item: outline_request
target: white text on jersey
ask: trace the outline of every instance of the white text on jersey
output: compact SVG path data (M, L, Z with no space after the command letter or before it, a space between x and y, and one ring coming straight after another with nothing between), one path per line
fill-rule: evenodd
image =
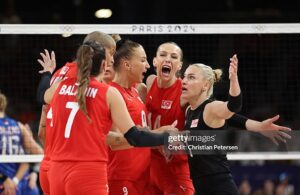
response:
M66 95L75 96L77 92L77 86L73 85L63 85L60 90L59 93L61 95ZM85 95L86 97L90 97L95 98L98 91L98 89L90 87L87 87L86 92L85 90Z

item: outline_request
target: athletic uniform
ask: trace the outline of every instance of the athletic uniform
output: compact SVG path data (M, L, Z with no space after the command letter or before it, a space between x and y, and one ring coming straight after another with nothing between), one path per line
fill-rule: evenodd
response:
M45 195L49 195L50 194L50 190L49 181L47 174L49 170L50 166L50 157L49 150L50 150L47 145L49 134L47 132L51 131L52 112L51 107L52 106L48 105L45 111L46 113L46 121L45 126L46 136L44 146L44 157L40 164L39 179L41 187ZM52 77L50 83L51 85L62 80L69 78L76 78L77 74L77 66L75 62L69 62L55 72Z
M145 194L146 186L149 182L150 150L151 149L144 147L140 148L133 148L122 150L117 151L113 151L109 149L109 157L108 176L110 195L141 195ZM135 125L146 127L147 125L147 111L146 107L140 98L137 91L135 87L128 88L124 88L113 81L110 85L118 90L121 94L125 102L130 115Z
M233 180L230 170L228 161L226 155L221 154L219 155L193 155L193 157L189 157L189 164L191 177L196 191L196 195L203 195L201 194L210 195L237 195L238 193L237 188ZM194 110L188 109L186 119L185 129L190 131L213 130L221 130L226 129L226 121L223 127L217 128L212 128L206 125L203 119L203 113L205 106L213 100L205 100L199 107Z
M5 116L6 117L0 118L0 149L1 155L15 155L24 154L22 134L21 130L17 122L14 120L10 118ZM20 164L21 163L0 163L0 186L2 185L5 180L5 176L10 178L12 179L16 174L19 168ZM39 194L37 187L36 187L32 189L29 187L28 180L25 178L29 175L29 171L28 170L20 181L17 187L18 189L16 192L17 195L35 195ZM2 191L0 188L0 193L2 193Z
M174 155L170 162L166 162L165 157L156 149L152 149L151 154L150 176L151 184L157 188L158 188L155 194L160 194L193 195L194 190L190 176L188 164L188 159L186 155ZM180 100L182 84L180 79L177 79L175 83L168 88L158 88L157 78L155 78L151 87L146 97L146 105L149 112L148 118L151 123L151 129L155 129L165 125L171 125L175 120L179 121L176 127L180 130L183 130L185 118L185 114L183 110L180 105Z
M76 78L77 74L77 66L76 62L67 62L64 66L57 70L52 77L50 82L51 86L52 84L65 79L70 78Z
M86 105L88 114L91 120L89 121L80 109L75 96L77 88L76 78L70 78L62 81L54 94L51 102L53 129L49 133L50 135L47 143L51 150L51 164L49 172L50 190L53 195L60 194L58 195L70 194L74 195L85 194L108 194L107 177L107 163L108 159L107 150L105 143L106 136L111 127L112 123L110 112L106 99L106 94L109 86L98 82L95 78L91 78L85 93L86 99Z

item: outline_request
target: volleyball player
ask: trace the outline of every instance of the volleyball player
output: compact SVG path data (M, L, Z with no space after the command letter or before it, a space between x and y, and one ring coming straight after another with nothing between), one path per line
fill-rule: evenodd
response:
M145 105L139 96L136 86L142 83L144 75L149 67L146 54L143 48L140 44L130 40L119 39L114 57L114 67L116 74L111 86L116 88L121 94L126 104L126 106L132 119L137 126L148 127L147 122L147 110ZM108 176L110 195L126 194L126 193L134 195L145 194L147 190L149 179L150 152L150 148L129 148L123 145L119 142L112 140L109 144L112 150L109 150L109 159ZM163 129L174 130L175 127L168 125L154 131L162 131Z
M139 44L133 41L121 39L117 43L116 53L114 55L114 69L116 72L114 80L110 85L118 90L122 96L126 104L129 113L135 125L138 125L142 127L147 127L147 111L146 107L140 98L138 92L135 87L136 84L142 82L144 75L149 67L146 54L143 47ZM143 194L145 188L149 177L150 153L150 148L129 148L127 149L114 151L109 149L108 178L109 187L110 191L109 194L112 195L126 194L139 195Z
M105 62L105 49L99 44L95 42L86 42L78 50L77 54L78 78L71 78L52 85L45 93L44 99L47 104L51 102L53 121L53 131L51 131L49 144L51 149L51 164L49 172L51 194L107 194L107 183L106 172L107 155L105 143L105 137L111 127L112 121L132 146L139 147L145 147L162 145L168 134L159 134L138 130L131 119L121 95L117 90L96 80L96 77L100 71ZM43 74L41 81L40 86L47 86L50 79L49 75ZM45 87L41 87L39 94L44 94ZM61 173L61 177L57 177L57 173Z
M220 69L214 70L210 67L203 64L193 64L189 66L185 72L182 84L182 98L189 102L190 107L187 110L185 129L192 131L211 130L221 130L226 129L226 120L232 117L234 113L239 112L242 106L242 97L237 75L238 65L238 60L235 54L230 60L229 75L230 85L228 102L212 100L210 98L213 92L213 87L214 83L221 79L222 72ZM189 161L190 173L195 189L197 195L207 194L210 195L238 194L237 188L231 174L228 161L225 154L214 154L210 155L199 155L189 156ZM285 133L280 135L284 137Z
M130 40L122 39L117 42L117 48L114 57L114 68L116 72L115 78L110 85L118 90L122 96L125 102L130 115L136 126L147 127L147 110L145 105L141 99L135 86L143 82L144 75L149 67L146 54L143 47L140 44ZM108 193L111 195L127 194L136 195L141 195L145 193L149 180L150 148L127 148L129 149L117 150L118 151L109 150L108 179L110 192ZM169 130L175 127L168 126ZM117 147L113 146L111 147L115 149Z
M184 74L184 77L182 85L182 98L188 101L190 107L187 112L185 128L192 131L211 130L219 130L226 129L226 119L230 118L236 112L240 112L242 105L242 97L237 75L238 61L237 57L235 54L230 60L229 76L230 82L229 97L228 102L216 101L209 99L213 92L213 84L221 79L222 72L220 69L214 70L210 67L202 64L193 64L188 67ZM225 194L239 194L235 183L230 173L229 164L225 155L194 155L193 157L189 157L189 162L190 172L197 195L204 194L212 195Z
M176 73L181 69L183 54L181 49L175 42L168 42L160 45L157 50L155 58L153 60L153 64L156 68L157 72L157 76L148 76L147 83L148 92L146 98L146 104L149 112L150 126L153 128L158 128L161 126L169 124L175 120L179 121L176 127L180 130L183 130L185 117L184 108L185 110L185 103L181 102L180 96L181 94L181 79L176 77ZM151 184L154 186L152 194L160 194L193 195L194 191L193 185L190 176L188 164L186 155L174 155L168 163L162 151L157 149L152 149L150 171L150 176Z
M5 115L5 111L7 106L7 99L5 95L0 92L0 151L2 155L13 155L24 154L24 150L29 153L38 154L42 154L43 152L42 148L36 143L31 134L30 130L25 127L24 125ZM26 178L29 174L29 163L0 163L0 194L29 194L34 195L39 194L37 187L31 188Z
M99 75L99 79L105 82L109 82L113 79L114 73L111 69L113 62L113 55L115 51L116 45L114 40L111 36L99 31L95 31L90 33L84 38L83 42L93 41L97 41L102 44L103 44L106 50L106 60L107 62L104 68L105 69L104 74ZM44 143L45 154L40 167L39 178L42 190L46 194L50 193L49 183L47 173L50 167L50 157L49 150L46 143ZM65 65L55 72L51 79L51 85L55 83L64 79L71 78L76 78L77 70L76 61L71 62L67 62ZM44 105L42 109L39 128L39 136L42 142L46 142L46 135L47 130L50 131L51 125L50 127L51 119L51 111L49 112L50 107ZM54 72L56 65L55 55L53 51L50 56L49 52L45 49L45 53L41 53L42 60L40 59L37 61L42 65L43 69L40 73L49 72L52 74ZM48 120L45 119L48 112Z
M178 120L178 124L176 127L180 130L184 128L185 110L188 104L184 99L180 98L181 94L181 79L177 78L176 74L180 69L182 65L183 52L177 44L173 42L167 42L160 45L157 50L156 55L153 60L153 64L157 71L157 75L152 75L147 78L147 87L148 91L146 101L147 108L149 112L149 117L152 127L156 128L162 125L168 124L176 119ZM163 152L156 150L152 150L151 165L150 171L151 183L157 188L155 194L166 194L170 193L183 194L193 194L193 189L189 171L187 158L183 155L175 155L170 162L166 162ZM261 133L273 140L288 136L287 134L279 131L280 130L289 130L289 128L274 124L275 121L278 120L279 116L272 117L261 122L249 119L240 115L235 114L229 120L234 126L252 131L260 132Z
M102 80L100 76L100 79L101 81L107 84L110 84L114 78L115 76L115 72L113 68L113 63L108 63L104 68L104 73L103 71Z

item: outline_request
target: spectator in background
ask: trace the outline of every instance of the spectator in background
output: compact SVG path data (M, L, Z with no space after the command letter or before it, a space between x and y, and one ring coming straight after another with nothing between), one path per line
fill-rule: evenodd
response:
M248 180L246 179L244 179L241 183L239 187L239 194L242 195L250 195L251 193L252 188Z
M281 175L280 173L279 179L279 183L277 187L276 188L276 193L274 194L279 195L294 195L294 186L291 184L289 184L289 175L288 177L287 173L282 173Z
M262 192L262 195L274 195L275 190L275 186L273 181L269 179L268 179L264 181Z

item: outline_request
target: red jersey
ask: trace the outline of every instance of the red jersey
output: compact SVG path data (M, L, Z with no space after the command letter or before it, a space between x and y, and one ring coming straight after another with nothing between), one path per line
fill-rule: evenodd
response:
M180 105L180 100L182 84L181 79L177 79L175 83L171 87L167 88L159 88L157 82L157 78L155 78L151 87L146 97L146 105L149 112L148 118L151 123L151 129L156 129L162 126L167 125L171 125L175 120L179 121L176 127L180 130L184 129L185 115L184 111Z
M155 78L151 87L146 97L146 105L149 112L148 117L149 121L151 121L151 129L155 129L167 125L171 125L176 119L178 122L176 128L183 131L185 120L185 111L181 108L180 101L181 92L182 84L182 79L177 79L175 83L171 86L167 88L158 88L157 78ZM171 171L182 175L189 175L189 171L187 157L186 155L174 155L172 160L168 163L168 167L173 170ZM151 158L158 163L166 163L164 156L159 152L156 149L152 150L152 154ZM181 166L178 165L181 164Z
M107 106L106 93L109 87L108 85L98 82L95 78L91 78L85 93L87 111L91 120L90 123L80 108L76 100L76 91L77 89L76 78L71 78L62 81L54 94L51 104L52 106L53 130L49 132L51 141L50 139L48 143L51 150L51 161L98 161L107 162L108 158L107 153L107 148L105 142L106 136L111 127L112 123L109 107Z
M149 177L150 155L150 148L143 147L141 148L134 148L123 150L115 151L109 150L108 178L108 180L126 180L135 181L139 179L145 179ZM147 110L145 105L140 98L136 89L133 87L126 89L112 81L111 86L115 87L121 94L125 102L130 115L135 125L147 126L147 120L146 118Z
M51 85L64 79L71 78L76 78L77 74L77 64L74 62L67 62L64 66L59 69L53 74L51 78L50 85ZM49 166L50 154L49 155L50 148L49 148L47 143L50 135L48 133L51 131L52 124L52 112L51 105L47 105L47 108L45 109L46 115L46 120L45 124L46 132L46 136L44 146L44 156L43 160L41 164L41 168L44 169L48 170Z
M48 133L48 137L47 135L45 136L44 151L44 157L40 167L41 169L48 170L50 165L50 147L48 146L49 138L50 135ZM46 114L45 127L46 133L52 131L52 113L51 104L48 104L46 108L45 109Z
M62 80L69 78L76 78L77 74L77 66L76 62L67 62L65 65L56 71L55 72L52 77L50 83L50 85L59 81Z

